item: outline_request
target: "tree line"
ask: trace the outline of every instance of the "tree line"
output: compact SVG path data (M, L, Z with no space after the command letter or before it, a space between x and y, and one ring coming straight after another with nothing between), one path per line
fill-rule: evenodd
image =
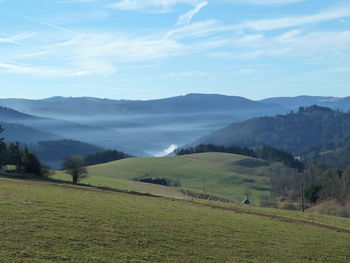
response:
M38 158L34 153L29 151L28 148L22 145L18 142L10 143L8 144L4 142L4 138L0 136L0 170L5 166L14 166L15 170L10 171L19 174L28 174L45 177L50 177L52 174L49 168L40 162ZM87 176L87 171L85 167L86 166L84 158L77 156L73 156L68 158L64 162L63 167L66 172L72 176L73 183L76 183ZM0 128L0 135L3 131L2 126Z
M210 144L200 144L194 147L182 148L180 148L174 152L178 155L184 155L200 153L211 152L219 152L226 153L243 155L255 158L257 157L257 155L255 151L251 149L246 147L232 146L226 146Z
M34 153L30 152L27 148L23 146L18 142L8 144L4 142L4 138L0 137L0 168L6 165L10 165L15 166L15 173L25 173L44 176L47 176L49 172L48 167L40 163L39 159ZM4 131L0 126L0 134Z
M25 146L19 142L5 143L4 138L0 136L0 169L7 166L14 166L15 170L10 171L20 174L28 174L46 177L52 176L52 173L46 165L42 164L36 154L32 152ZM105 150L88 156L84 158L80 156L71 156L65 159L62 167L65 172L71 175L73 183L77 183L88 176L86 166L104 163L132 157L134 157L120 151L112 150ZM0 135L3 131L3 129L0 125ZM61 142L69 142L68 140Z
M178 149L175 153L178 155L184 155L200 153L211 152L217 152L235 154L242 155L254 158L259 158L265 160L269 162L279 162L283 163L286 167L294 168L300 170L304 169L303 163L291 154L285 151L272 147L264 145L264 146L256 149L246 148L248 147L232 146L227 146L208 144L199 144L198 146Z

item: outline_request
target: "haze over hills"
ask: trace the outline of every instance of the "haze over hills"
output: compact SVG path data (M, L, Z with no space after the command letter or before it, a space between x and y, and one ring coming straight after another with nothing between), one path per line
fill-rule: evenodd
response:
M350 110L349 98L300 96L293 98L274 98L257 101L235 96L227 96L215 94L188 94L188 95L156 100L115 100L84 97L73 98L55 97L39 100L17 99L0 99L0 105L10 108L0 108L0 120L14 125L21 124L41 132L41 140L64 139L80 140L101 147L120 150L138 156L160 155L170 153L168 149L187 144L233 123L238 123L255 117L270 116L278 114L284 114L301 106L307 106L315 104L329 106L334 109ZM16 129L19 138L25 142L37 142L36 137L31 136L20 129ZM10 138L16 139L16 132Z
M101 151L105 148L116 148L130 152L139 155L148 155L136 146L128 145L119 143L121 138L117 131L104 128L105 127L98 127L65 120L43 117L39 117L27 114L8 108L0 107L0 123L4 130L4 136L7 142L14 142L18 141L25 144L32 151L38 154L41 161L56 169L61 168L63 159L71 155L79 155L84 156ZM69 148L69 150L65 150L61 148ZM70 142L64 144L61 142ZM62 139L70 139L65 141Z
M83 140L103 147L114 148L139 156L158 155L171 145L182 145L231 123L240 121L254 116L269 115L285 111L282 106L252 101L245 98L212 94L191 94L187 95L164 99L144 101L114 100L91 98L72 98L56 97L40 100L14 99L1 99L0 104L25 113L52 119L61 119L55 123L66 121L74 124L76 129L71 128L60 131L67 123L54 126L54 130L63 137L76 140ZM36 125L32 127L51 131L45 127ZM104 129L99 131L94 129Z
M53 169L61 169L64 160L71 156L79 156L86 157L91 154L94 154L98 152L102 152L104 149L100 147L90 144L83 142L71 140L64 140L60 140L42 141L32 144L27 145L30 150L35 153L42 162L49 166Z
M8 123L0 122L1 127L4 129L3 136L5 137L5 141L8 142L13 142L18 141L24 143L35 143L42 140L55 140L62 139L62 137L56 134L39 130L37 129L20 124L16 123Z

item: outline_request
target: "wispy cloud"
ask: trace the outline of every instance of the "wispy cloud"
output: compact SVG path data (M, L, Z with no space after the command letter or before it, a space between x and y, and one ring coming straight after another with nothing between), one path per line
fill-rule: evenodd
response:
M194 9L191 10L183 15L180 16L177 23L179 25L188 24L197 13L203 8L209 4L207 3L209 2L205 1L197 4Z
M221 0L223 1L235 4L240 4L259 5L276 6L280 6L298 3L308 1L306 0Z
M176 80L180 80L184 78L188 78L199 77L207 76L209 74L206 72L196 71L192 71L190 72L172 72L165 75L166 77L171 78L175 78Z
M286 17L275 19L253 20L242 23L228 25L214 19L192 23L191 18L209 3L207 1L177 0L152 0L148 1L126 0L117 1L119 8L132 9L153 6L169 8L179 3L195 6L192 10L180 17L177 25L152 34L136 35L128 33L112 32L76 32L67 28L28 17L21 17L27 21L43 25L49 29L54 29L35 34L31 33L16 34L10 37L4 36L0 37L0 43L13 43L17 44L16 50L10 49L1 49L0 54L3 62L0 67L8 72L56 77L61 76L81 76L90 74L101 75L111 75L119 71L124 64L136 66L140 63L148 62L157 63L158 61L178 56L200 53L212 58L251 59L267 56L314 56L318 53L335 56L344 52L350 51L350 31L314 31L299 26L328 21L350 16L350 8L337 8L310 15ZM203 72L190 71L186 72L172 73L167 77L180 78L202 76ZM279 29L285 29L292 27L290 31L269 33L264 31ZM23 40L32 40L25 42L25 46L20 46Z
M348 7L344 7L333 9L327 10L319 13L310 15L294 16L280 18L274 19L270 19L254 20L245 22L234 27L238 30L247 29L258 31L265 31L281 29L319 23L344 18L350 16L350 6L346 6Z
M62 0L59 2L66 3L84 3L95 2L98 0Z
M88 72L84 71L78 71L48 67L35 67L28 65L17 65L9 63L1 63L0 61L0 69L6 70L6 71L10 73L25 74L40 76L48 76L52 77L63 76L67 77L68 76L74 77L75 76L83 76L89 74Z
M346 52L350 51L350 31L329 32L325 31L321 32L317 32L305 33L301 31L291 31L275 37L265 37L258 39L251 39L251 41L245 43L245 46L252 51L244 52L239 56L250 59L265 56L273 56L285 54L285 55L296 56L310 57L321 53L325 56L329 56L336 57ZM241 47L240 43L236 43L236 45Z
M125 10L137 10L147 8L160 8L163 10L168 10L178 4L185 4L193 6L197 5L199 1L197 0L121 0L117 2L112 4L111 7L116 9Z
M51 16L47 22L50 22L51 25L60 24L60 25L64 24L68 24L72 23L89 21L106 19L110 17L110 13L108 11L101 9L92 9L94 10L83 11L85 12L77 11L67 11Z
M326 71L328 72L339 73L350 72L350 67L344 67L340 68L334 68Z
M203 36L207 36L214 33L222 31L226 29L219 25L218 21L214 20L208 20L206 21L202 21L189 24L179 27L170 30L165 33L164 37L169 38L177 39L186 38L190 38Z

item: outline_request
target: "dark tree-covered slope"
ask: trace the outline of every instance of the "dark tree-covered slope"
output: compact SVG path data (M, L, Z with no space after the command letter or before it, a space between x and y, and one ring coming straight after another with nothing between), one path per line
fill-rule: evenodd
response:
M327 146L341 144L346 138L350 136L350 114L338 111L334 111L328 108L315 106L302 108L296 113L292 113L285 115L279 115L272 117L263 117L251 119L240 123L233 124L227 127L202 138L193 144L201 143L223 145L234 145L246 147L256 147L264 145L271 146L298 154L305 152L311 147L322 145Z
M114 150L107 150L99 152L98 152L94 154L87 156L85 159L87 165L95 165L99 164L106 163L119 160L133 157L133 156L120 151Z
M7 142L13 142L18 141L24 143L35 143L42 140L57 140L62 138L62 137L56 134L50 132L44 131L24 125L16 123L5 123L0 121L0 125L4 128L4 132L3 134Z
M80 156L85 157L89 155L94 154L98 152L103 151L103 148L90 144L78 141L72 140L56 140L52 141L41 141L37 143L28 145L28 148L38 156L41 161L55 168L61 168L62 163L67 157L72 156Z

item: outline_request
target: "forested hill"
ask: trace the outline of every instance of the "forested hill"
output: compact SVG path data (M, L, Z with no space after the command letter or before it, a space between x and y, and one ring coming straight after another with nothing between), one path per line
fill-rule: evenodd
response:
M192 144L196 145L200 143L222 145L228 146L235 145L245 147L255 147L267 145L298 154L306 153L312 147L321 145L320 150L325 150L342 144L350 135L350 114L318 106L312 106L308 107L301 107L297 113L292 112L286 115L279 115L272 117L263 117L251 119L240 123L233 124L227 127L202 138Z

